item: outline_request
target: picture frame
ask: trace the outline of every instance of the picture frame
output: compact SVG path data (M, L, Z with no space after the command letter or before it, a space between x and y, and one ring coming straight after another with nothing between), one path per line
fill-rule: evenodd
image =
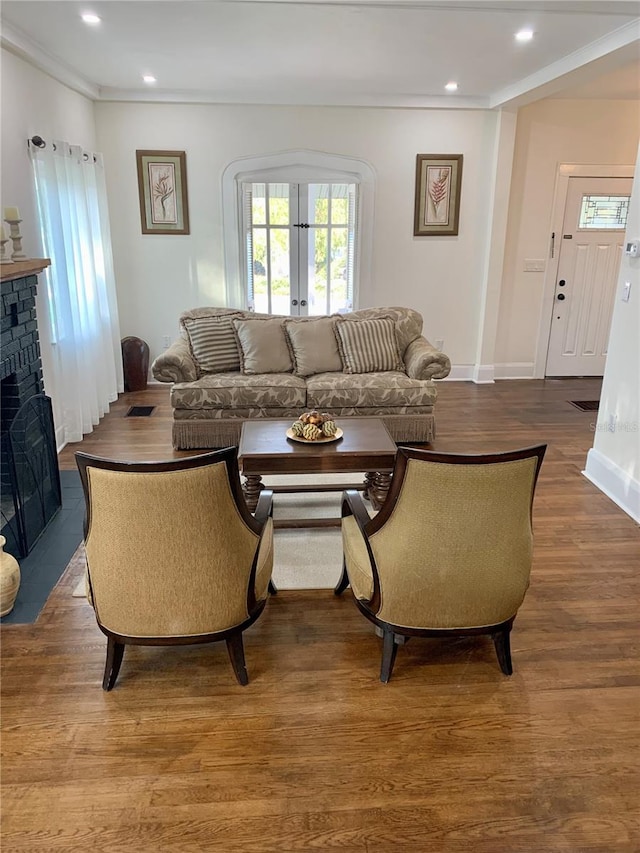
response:
M186 155L185 151L136 150L136 158L142 234L177 235L186 235L190 234L188 208L186 166Z
M463 158L463 154L417 154L416 166L415 204L414 217L414 236L458 236Z

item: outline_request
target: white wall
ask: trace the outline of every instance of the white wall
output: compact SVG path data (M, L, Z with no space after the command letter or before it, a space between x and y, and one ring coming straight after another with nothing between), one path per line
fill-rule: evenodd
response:
M95 151L96 138L93 102L71 90L3 48L0 55L1 71L1 206L18 206L22 219L21 227L23 250L28 257L42 257L36 203L31 164L27 148L27 139L37 134L47 141L62 139ZM42 357L45 392L52 397L55 420L59 421L52 367L53 362L44 281L41 274L36 304Z
M558 168L561 163L588 164L629 165L635 164L640 128L640 110L636 101L602 101L546 99L522 108L518 113L504 269L495 359L503 375L532 376L537 349L545 272L524 272L524 259L544 259L548 266L553 201Z
M164 335L176 336L178 317L183 310L200 305L224 305L221 181L224 168L234 159L296 149L317 150L366 160L376 172L373 279L360 285L360 306L403 305L414 307L424 315L426 336L433 340L444 337L446 351L456 363L474 364L490 219L486 200L492 196L492 162L498 115L487 111L465 111L256 106L186 105L96 103L99 148L105 155L122 335L138 335L149 342L152 357L160 351ZM135 156L136 149L186 150L191 236L141 235ZM459 237L413 237L413 226L416 153L463 153L464 161Z
M605 371L597 420L594 425L595 432L594 445L588 456L585 475L640 523L640 259L623 255L621 263ZM625 241L640 241L640 176L637 171L633 186ZM630 298L626 303L622 298L625 281L631 283ZM640 147L637 155L640 161Z

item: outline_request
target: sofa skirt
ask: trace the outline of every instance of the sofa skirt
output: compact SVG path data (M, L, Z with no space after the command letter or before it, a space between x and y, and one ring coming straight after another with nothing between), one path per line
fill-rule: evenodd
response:
M178 409L174 414L172 433L173 449L180 450L221 448L239 444L242 425L245 419L203 418L180 418ZM383 414L369 415L358 413L357 417L376 416L383 421L394 441L399 444L406 443L424 443L433 441L435 437L435 418L432 412L411 414ZM348 416L336 415L336 419L341 417L348 423ZM277 417L288 417L285 413Z

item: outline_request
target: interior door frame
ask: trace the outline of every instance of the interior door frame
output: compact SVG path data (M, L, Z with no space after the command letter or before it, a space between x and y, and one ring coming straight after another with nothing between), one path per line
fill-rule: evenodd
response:
M559 262L566 202L569 189L569 181L570 177L591 178L634 178L635 165L610 165L559 164L557 172L549 236L548 261L545 274L533 378L544 379L552 322L557 275ZM551 257L551 233L555 233L553 257Z

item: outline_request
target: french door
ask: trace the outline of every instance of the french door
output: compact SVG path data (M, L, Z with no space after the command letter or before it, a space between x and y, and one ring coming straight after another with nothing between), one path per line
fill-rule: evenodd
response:
M304 316L349 311L353 308L357 223L357 183L305 183L247 182L241 184L244 245L244 274L249 308L255 312Z

